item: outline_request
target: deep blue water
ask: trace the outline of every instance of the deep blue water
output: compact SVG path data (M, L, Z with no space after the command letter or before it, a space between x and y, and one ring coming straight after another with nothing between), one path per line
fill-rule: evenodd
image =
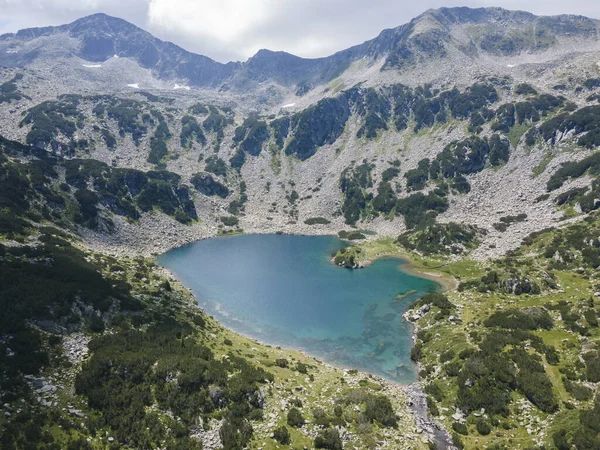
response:
M192 289L201 307L230 329L269 344L301 349L311 355L340 366L360 369L399 382L415 381L414 367L410 360L411 326L403 320L402 313L420 296L439 287L436 283L401 272L402 259L380 259L365 269L349 270L330 264L330 255L346 245L342 240L327 236L261 235L243 235L203 240L168 252L158 258L158 263L170 270L188 287ZM411 290L417 291L397 301L397 296Z

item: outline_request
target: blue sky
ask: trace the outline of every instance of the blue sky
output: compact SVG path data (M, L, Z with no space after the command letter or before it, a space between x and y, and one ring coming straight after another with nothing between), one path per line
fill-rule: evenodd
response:
M426 10L443 6L496 6L512 9L526 10L540 15L577 14L600 18L600 0L423 0L416 2L393 0L10 0L0 0L0 33L13 32L23 28L64 24L91 13L102 12L125 19L149 31L161 39L169 40L191 51L203 54L219 61L245 60L262 48L285 51L305 57L325 56L375 37L381 30L398 26L409 21Z

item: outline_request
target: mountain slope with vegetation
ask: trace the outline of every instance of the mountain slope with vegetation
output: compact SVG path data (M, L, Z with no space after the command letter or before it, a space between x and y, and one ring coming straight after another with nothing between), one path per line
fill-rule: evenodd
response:
M598 361L600 158L600 46L597 21L577 16L542 17L499 9L445 8L428 12L365 43L315 61L264 50L246 62L223 65L159 40L126 22L100 14L60 27L26 30L0 37L0 352L0 448L380 448L449 448L504 448L595 449L599 440ZM152 261L155 254L197 239L241 232L334 234L355 244L331 258L339 266L358 268L383 255L408 256L420 272L443 281L447 291L420 298L406 317L416 325L412 358L420 366L419 385L402 388L365 374L333 368L299 353L265 346L229 332L197 308L190 293Z
M73 161L51 156L44 151L3 139L0 143L1 238L0 251L0 329L0 401L4 413L0 418L0 449L63 448L214 448L237 449L249 447L277 448L277 441L304 446L352 443L362 448L372 446L376 439L387 439L406 446L417 436L417 425L404 404L405 393L367 375L333 368L299 353L272 348L229 332L197 308L190 293L150 259L114 257L88 250L77 231L80 225L94 227L102 223L76 219L98 218L92 207L79 195L85 188L72 192L69 184L61 181ZM76 161L77 172L104 182L111 171L101 164L88 174L85 163ZM323 389L330 391L332 403L322 401ZM168 172L161 172L159 179L168 179ZM426 448L418 440L413 448ZM136 177L145 181L146 172Z
M477 262L466 256L457 259L449 256L448 246L459 235L462 242L471 230L455 225L444 232L427 233L427 248L419 235L401 235L398 239L359 244L339 253L340 259L356 254L356 263L363 265L375 256L403 256L419 247L424 256L409 254L419 271L440 273L459 281L456 289L424 296L404 316L415 325L415 343L410 356L419 366L419 381L426 395L430 413L452 432L452 441L457 448L563 448L596 449L600 431L596 421L599 412L598 391L600 294L598 234L600 219L594 212L580 223L557 229L544 230L526 237L519 248L499 259Z

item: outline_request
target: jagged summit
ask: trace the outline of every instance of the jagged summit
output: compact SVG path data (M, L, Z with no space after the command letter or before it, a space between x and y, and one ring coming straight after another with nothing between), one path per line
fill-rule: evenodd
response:
M264 82L270 82L290 87L302 84L317 84L326 83L346 71L355 61L366 61L367 65L382 61L382 70L404 70L420 63L439 60L456 51L474 60L484 54L500 57L543 52L568 39L582 39L597 41L600 27L598 21L584 17L567 15L548 17L541 17L527 12L506 10L501 8L479 8L457 7L431 9L403 25L383 31L373 39L326 57L312 59L299 57L282 51L261 50L245 62L219 63L206 56L191 53L172 43L163 41L127 21L101 13L90 15L63 26L26 29L0 37L0 65L23 67L53 51L61 57L75 56L94 63L104 62L115 55L132 59L142 68L151 70L155 77L164 80L185 80L188 84L203 88L216 88L226 84L246 90ZM45 46L43 39L68 39L69 45L55 47ZM73 47L69 53L63 49Z
M388 49L384 68L391 69L402 68L426 58L437 58L446 56L448 50L452 47L473 58L481 54L489 54L493 56L514 56L521 53L542 52L548 50L562 39L575 38L598 40L599 21L581 16L568 15L554 16L538 16L524 11L512 11L500 8L479 8L458 7L450 8L430 9L404 26L385 31L371 42L374 47Z
M538 16L530 12L519 10L510 10L499 7L487 7L473 8L472 7L447 7L433 8L416 17L413 21L418 22L428 18L434 18L441 23L468 24L497 23L506 25L510 24L517 25L536 23L556 24L561 23L574 23L576 22L587 23L592 26L599 21L584 16L578 15L565 14L552 16Z
M228 78L239 64L235 63L221 64L205 56L191 53L172 43L163 41L138 27L122 19L99 13L79 19L72 23L56 27L33 28L20 31L12 35L5 35L0 38L0 47L3 43L16 48L26 48L31 41L49 38L75 39L77 44L73 55L90 62L104 62L115 55L132 59L143 68L152 70L159 79L187 79L193 84L204 87L218 86L223 80ZM44 46L42 42L36 50L34 57L43 56ZM31 58L27 58L23 61L17 61L17 66L31 62ZM19 50L13 50L10 54L19 56ZM6 56L1 55L0 64L4 63Z
M15 34L19 37L32 38L57 33L67 32L75 36L79 35L123 32L124 31L132 33L143 33L150 34L133 24L123 19L103 13L96 13L78 19L71 23L54 27L31 28L20 30Z

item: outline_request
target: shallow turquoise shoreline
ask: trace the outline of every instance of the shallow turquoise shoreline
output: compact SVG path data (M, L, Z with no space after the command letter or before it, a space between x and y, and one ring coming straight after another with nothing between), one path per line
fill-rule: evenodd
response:
M297 349L337 366L355 368L381 376L393 382L408 383L416 380L415 367L409 358L412 344L412 326L401 317L412 302L424 294L439 287L437 283L402 271L400 267L407 262L396 258L383 258L360 270L348 270L330 264L330 255L347 244L339 239L327 236L261 235L240 235L203 240L171 251L158 257L157 262L168 269L193 291L201 307L229 329L268 344ZM415 292L398 300L396 296L411 290Z

